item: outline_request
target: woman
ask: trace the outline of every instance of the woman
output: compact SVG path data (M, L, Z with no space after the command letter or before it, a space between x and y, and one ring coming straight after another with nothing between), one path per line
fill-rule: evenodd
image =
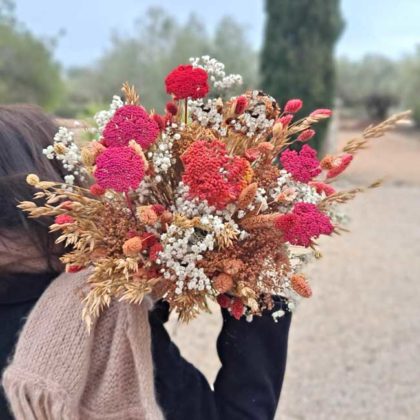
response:
M41 150L49 145L57 129L52 120L36 107L26 106L0 106L0 322L1 326L0 353L0 367L2 371L8 358L11 354L24 319L53 278L57 276L61 270L58 259L58 250L54 243L54 239L48 232L48 221L39 219L29 220L15 207L20 200L30 200L34 190L24 182L28 172L36 172L46 179L62 180L64 175L60 164L44 159ZM12 418L7 414L7 405L2 391L0 389L0 419Z
M73 274L63 274L53 281L30 314L21 334L13 359L3 376L3 383L14 414L17 419L102 419L170 419L221 419L225 420L246 419L272 419L275 413L284 375L290 314L286 314L276 324L268 311L250 323L243 319L237 321L223 310L223 326L217 342L217 347L222 366L212 389L199 370L182 358L177 348L172 342L164 326L169 314L167 303L161 302L153 303L149 297L139 306L115 302L104 312L88 334L80 315L82 298L84 294L89 270ZM7 185L10 177L19 172L17 186L24 188L24 176L29 172L41 173L41 178L52 178L34 166L8 172L6 161L14 159L13 148L9 148L2 175L7 180L0 185ZM21 223L25 223L22 215L13 207L16 200L29 199L30 191L24 196L15 194L16 187L1 193L1 199L10 203L10 210ZM20 289L16 285L28 276L16 272L26 251L20 248L21 253L16 263L11 265L15 271L13 289ZM19 224L8 229L15 234L17 243L27 236L34 237L27 226L26 232ZM18 123L15 132L25 151L28 144L43 141L21 137ZM15 316L8 308L9 295L4 294L4 318ZM46 284L53 274L44 267L45 276L38 283ZM16 329L8 333L12 342L19 324L18 320ZM283 302L277 298L275 311L282 307ZM32 157L37 163L41 155L40 150ZM53 255L47 253L45 261Z

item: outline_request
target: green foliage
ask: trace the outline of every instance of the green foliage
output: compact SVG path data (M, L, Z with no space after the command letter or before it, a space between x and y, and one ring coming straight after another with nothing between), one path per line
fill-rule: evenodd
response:
M58 103L62 89L59 66L53 61L50 49L46 43L36 38L28 31L21 27L14 17L14 3L9 0L2 0L0 4L0 103L7 103L22 102L35 103L50 109Z
M257 58L246 39L244 28L229 17L222 19L216 29L213 37L209 35L202 21L192 14L183 26L160 8L151 8L143 18L135 23L135 34L131 36L113 35L111 48L90 68L71 69L68 74L68 94L67 109L73 104L80 108L85 108L88 103L99 103L108 104L114 94L119 94L122 82L127 81L138 89L143 104L162 113L169 96L165 93L164 79L171 69L179 64L188 62L189 57L196 57L208 54L225 63L228 72L243 74L246 86L255 85L257 78Z
M261 68L262 88L282 103L291 98L301 98L304 102L303 112L309 112L316 108L332 107L334 98L334 65L333 48L343 28L343 23L340 12L338 0L266 0L266 6L267 18L265 30L265 40L261 55ZM323 129L318 129L318 135L313 139L315 146L319 148L323 137Z

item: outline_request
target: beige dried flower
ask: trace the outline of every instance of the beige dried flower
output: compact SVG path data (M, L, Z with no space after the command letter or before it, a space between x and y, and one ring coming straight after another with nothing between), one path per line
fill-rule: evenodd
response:
M30 185L33 186L37 186L37 185L40 181L39 177L37 175L33 174L29 174L26 178L26 182Z
M158 222L159 218L155 211L153 210L152 206L138 206L136 212L138 217L141 223L146 224L144 225L152 226L156 224Z
M242 190L239 196L238 203L237 202L239 210L240 209L244 209L250 205L254 199L258 188L258 183L255 182L250 184Z

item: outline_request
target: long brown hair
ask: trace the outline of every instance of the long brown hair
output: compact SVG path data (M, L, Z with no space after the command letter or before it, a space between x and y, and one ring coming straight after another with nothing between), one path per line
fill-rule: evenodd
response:
M35 189L26 184L26 176L30 173L36 173L41 179L58 181L63 180L65 173L60 163L54 160L48 160L42 153L43 149L52 143L57 127L52 118L44 113L40 108L30 105L9 105L0 107L0 241L7 247L8 235L24 235L31 239L46 261L50 271L57 271L53 267L52 261L56 258L59 251L54 244L54 239L48 232L48 226L51 221L44 219L29 219L15 206L21 201L27 200L31 201Z

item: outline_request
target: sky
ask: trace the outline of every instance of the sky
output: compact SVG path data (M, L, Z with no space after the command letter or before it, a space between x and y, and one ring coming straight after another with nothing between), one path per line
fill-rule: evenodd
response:
M212 31L222 16L229 15L248 27L247 35L255 49L262 45L265 15L264 14L264 0L215 0L199 2L195 0L120 0L116 1L104 0L70 0L65 1L49 0L16 0L16 13L19 20L29 29L41 37L51 37L63 32L55 51L55 57L66 67L89 64L101 55L110 45L110 36L113 30L128 34L133 31L133 22L142 16L150 6L160 6L183 23L192 11L205 22L209 31ZM377 53L396 58L413 51L416 44L420 44L420 0L342 0L341 5L346 27L336 49L336 55L357 59L367 53Z

